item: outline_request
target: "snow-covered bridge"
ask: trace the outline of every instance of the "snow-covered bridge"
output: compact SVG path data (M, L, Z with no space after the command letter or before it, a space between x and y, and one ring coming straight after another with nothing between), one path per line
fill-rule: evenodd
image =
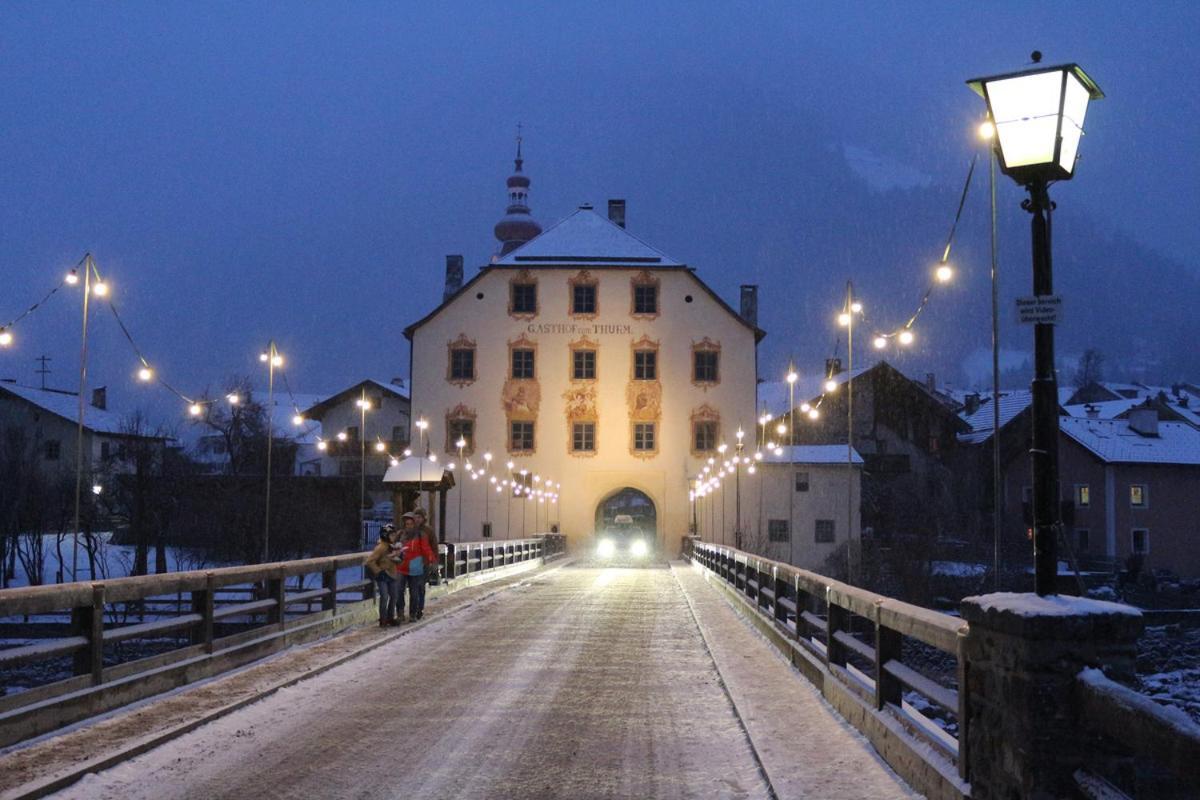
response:
M969 761L985 780L966 783L965 741L998 762L988 747L1036 766L1036 760L1009 739L1031 711L1018 708L986 735L964 737L966 722L1029 699L1018 685L989 705L986 649L970 650L968 624L727 549L689 542L687 560L633 570L533 558L490 564L496 579L435 597L426 620L398 629L354 628L0 752L0 798L57 794L63 797L753 797L890 798L916 795L898 772L929 797L993 797L1029 775L994 776L982 757ZM1167 743L1167 767L1193 754L1198 739L1177 720L1156 720L1098 672L1077 680L1087 698L1106 716ZM963 716L955 678L978 662L981 692L968 693L981 706ZM1072 758L1070 745L1051 741L1052 756ZM1101 608L1109 627L1131 615ZM1100 780L1082 767L1072 781ZM275 600L302 597L277 587ZM467 556L482 575L486 561ZM988 629L992 648L1003 630Z

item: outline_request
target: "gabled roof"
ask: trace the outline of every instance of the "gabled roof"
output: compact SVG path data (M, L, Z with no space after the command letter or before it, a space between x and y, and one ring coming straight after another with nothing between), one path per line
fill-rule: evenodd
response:
M431 320L494 269L518 270L543 268L636 269L676 270L687 273L718 305L755 333L755 341L760 341L767 334L762 329L749 323L684 263L676 261L597 213L589 206L583 206L535 238L490 264L485 266L461 287L422 318L406 327L403 332L410 341L416 330Z
M1143 436L1131 428L1128 420L1114 420L1059 417L1060 430L1102 460L1111 463L1150 463L1200 466L1200 431L1184 423L1174 422L1158 422L1158 436Z
M591 206L583 206L536 237L493 263L502 266L561 266L565 264L587 264L591 266L660 267L684 267L682 263L673 259L594 211Z
M993 396L989 393L980 395L980 405L974 413L968 414L964 412L959 415L971 428L970 432L959 434L958 439L962 443L975 444L984 442L991 438L994 423ZM1030 390L1009 390L999 393L1000 427L1005 427L1031 404L1032 396Z
M6 392L64 420L77 425L78 417L78 393L57 390L28 387L3 380L0 384L0 395ZM106 409L99 409L89 403L85 403L84 420L84 429L92 432L120 436L135 436L125 430L125 415ZM157 439L165 439L170 437L144 435L140 438Z
M398 386L373 379L365 379L313 405L306 409L302 409L302 415L319 421L323 415L333 407L351 399L356 395L360 395L364 387L369 391L381 390L406 401L410 399L407 389Z

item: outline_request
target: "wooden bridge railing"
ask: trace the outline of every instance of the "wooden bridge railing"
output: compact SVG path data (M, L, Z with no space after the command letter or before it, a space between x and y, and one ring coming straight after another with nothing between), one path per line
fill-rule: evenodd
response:
M366 552L274 563L0 590L0 619L31 621L49 615L70 618L63 635L0 650L0 687L5 671L26 667L69 676L14 693L0 695L0 747L110 709L144 696L234 668L287 646L365 620L373 614L374 582L362 575L340 584L339 571L362 566ZM447 591L477 575L536 560L553 558L565 551L563 536L555 534L531 539L442 545L440 559ZM136 640L154 644L133 660L119 661L118 646ZM55 707L66 697L87 700L70 711ZM142 678L147 682L145 692L133 686ZM246 600L231 598L228 592L239 592Z
M964 684L962 646L969 627L960 619L889 598L795 567L724 546L700 542L689 537L684 539L684 556L710 571L757 610L793 648L793 662L853 724L861 730L901 774L931 796L969 797L965 748L967 719L966 694L957 689ZM933 679L905 661L905 655L916 648L927 662L941 653L946 664L953 664L953 686ZM922 765L912 766L915 759L940 775L940 780L914 781ZM844 691L839 702L824 679L830 675ZM901 731L913 744L902 751L895 747ZM858 700L847 707L845 693ZM905 647L907 639L921 644Z

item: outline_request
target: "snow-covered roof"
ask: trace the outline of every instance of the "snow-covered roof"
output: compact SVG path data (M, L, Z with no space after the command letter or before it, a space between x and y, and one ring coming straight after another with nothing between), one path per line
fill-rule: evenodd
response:
M768 413L774 418L787 413L789 398L789 386L786 381L765 381L758 385L758 409L766 408ZM805 373L797 370L799 377L792 392L796 405L814 400L825 392L824 385L827 379L824 373L818 372ZM855 368L852 373L844 371L832 377L839 389L852 375L855 379L874 368L877 363L863 367Z
M1072 417L1059 417L1060 430L1106 462L1174 464L1200 466L1200 431L1182 422L1158 422L1158 436L1145 436L1132 429L1128 420L1114 419L1092 419Z
M596 212L589 206L582 206L573 213L528 242L493 263L503 266L523 266L577 264L646 267L683 267L682 263L671 258Z
M450 486L454 485L454 479L453 472L436 463L432 463L425 458L414 456L409 456L389 466L381 481L385 484L398 483L415 483L420 482L422 486L433 485L448 479Z
M29 402L50 413L70 422L77 422L78 418L79 402L77 393L23 386L3 380L0 384L0 391L6 391ZM89 403L85 403L84 420L84 428L94 432L118 435L130 435L124 428L124 422L127 416L110 409L99 409Z
M809 445L781 446L775 450L764 450L763 462L771 464L838 464L845 465L847 461L847 446L842 445ZM856 450L851 449L852 464L863 465L863 459Z
M959 434L958 439L962 443L977 444L988 440L992 436L994 419L992 394L988 393L980 396L980 406L974 413L968 414L964 412L959 415L972 429L967 433ZM1001 429L1031 404L1031 390L1009 390L1001 393L999 399L1000 425Z
M303 415L318 420L332 407L358 393L365 387L372 390L381 390L406 401L410 399L407 388L388 382L372 379L366 379L331 395L319 396L313 396L315 401L306 406L301 406L300 410ZM290 423L291 412L287 417ZM301 396L297 395L297 401Z

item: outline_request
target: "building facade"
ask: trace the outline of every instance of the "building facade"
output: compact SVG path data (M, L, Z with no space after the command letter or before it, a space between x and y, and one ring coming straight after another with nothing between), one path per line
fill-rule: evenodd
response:
M413 453L428 452L457 468L458 484L447 499L448 539L512 538L554 528L566 534L573 547L589 543L594 530L620 508L637 508L645 530L652 524L660 548L676 553L690 525L689 488L709 456L741 426L751 431L755 423L756 344L762 336L750 312L744 319L709 288L693 271L624 230L624 201L610 201L608 218L585 205L540 235L540 226L526 224L528 182L519 170L509 181L510 207L496 233L503 250L461 287L461 261L449 258L444 303L404 331L411 344L412 416L428 424L413 431ZM534 492L514 495L513 482L530 487ZM554 489L539 497L548 480Z

